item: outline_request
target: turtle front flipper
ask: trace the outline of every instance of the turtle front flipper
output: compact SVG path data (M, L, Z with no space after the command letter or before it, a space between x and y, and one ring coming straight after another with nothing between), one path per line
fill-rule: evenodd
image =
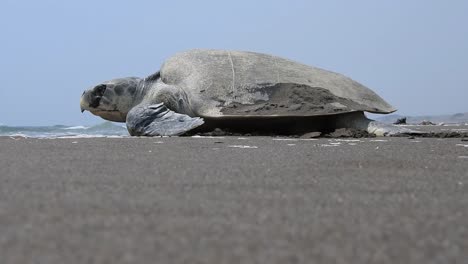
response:
M150 105L145 104L136 106L128 113L126 121L128 132L133 136L175 136L180 135L203 124L204 122L202 118L196 117L191 117L187 115L174 112L167 108L162 102L158 104Z

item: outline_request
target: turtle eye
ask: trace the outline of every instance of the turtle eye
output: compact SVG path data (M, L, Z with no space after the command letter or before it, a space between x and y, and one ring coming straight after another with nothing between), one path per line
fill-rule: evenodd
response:
M96 96L103 96L105 92L107 87L106 86L105 84L101 84L99 85L94 88L94 92Z

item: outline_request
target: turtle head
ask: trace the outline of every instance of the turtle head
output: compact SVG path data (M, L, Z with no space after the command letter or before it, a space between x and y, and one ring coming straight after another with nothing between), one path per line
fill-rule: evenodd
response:
M110 121L119 122L125 122L127 114L134 105L138 103L136 101L137 95L137 91L140 85L141 79L134 77L130 77L126 78L122 78L110 80L97 85L90 89L83 92L80 102L81 111L89 110L93 114Z

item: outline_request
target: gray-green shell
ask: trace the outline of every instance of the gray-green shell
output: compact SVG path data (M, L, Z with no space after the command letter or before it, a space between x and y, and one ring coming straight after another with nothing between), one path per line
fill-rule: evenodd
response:
M362 111L377 113L390 113L396 110L370 89L343 75L274 56L251 52L216 50L191 50L174 55L163 64L160 72L162 82L180 88L186 92L195 115L205 117L238 116L296 116L323 115Z

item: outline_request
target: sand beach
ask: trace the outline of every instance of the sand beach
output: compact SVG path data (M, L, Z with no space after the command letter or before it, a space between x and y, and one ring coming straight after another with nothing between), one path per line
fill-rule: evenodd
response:
M0 137L0 255L3 263L394 263L463 263L468 257L468 142L461 138L336 138L304 139L264 137L198 137L161 138L89 138L43 139L12 137ZM451 128L463 131L466 126Z

